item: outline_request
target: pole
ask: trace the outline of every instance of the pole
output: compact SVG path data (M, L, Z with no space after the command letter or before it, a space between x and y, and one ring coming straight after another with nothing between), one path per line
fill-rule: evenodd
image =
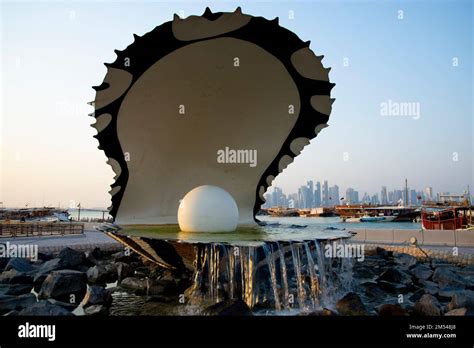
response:
M80 217L81 209L81 205L79 202L78 207L78 222L80 222Z
M407 177L405 180L405 207L409 206L408 205L408 190Z

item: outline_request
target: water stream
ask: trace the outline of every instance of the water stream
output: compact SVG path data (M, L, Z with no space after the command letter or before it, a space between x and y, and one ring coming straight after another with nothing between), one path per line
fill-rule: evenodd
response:
M201 299L213 303L228 299L242 299L251 308L267 311L277 311L288 310L309 311L333 304L338 294L350 291L351 267L353 259L335 258L325 257L324 250L326 243L345 243L344 239L330 241L318 240L291 242L266 242L259 246L234 246L226 244L214 243L198 244L195 265L194 283L187 295L191 303Z

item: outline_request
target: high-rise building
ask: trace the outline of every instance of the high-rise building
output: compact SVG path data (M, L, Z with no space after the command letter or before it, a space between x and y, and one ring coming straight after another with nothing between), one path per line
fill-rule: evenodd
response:
M433 191L432 187L426 187L425 190L425 196L426 200L431 200L435 197L433 195Z
M418 197L416 190L412 189L411 191L410 189L410 204L413 205L418 205L419 201L418 203L417 195Z
M374 194L371 198L371 204L376 205L378 205L379 204L378 193Z
M328 207L329 205L329 195L328 182L329 181L325 180L322 187L322 206L324 207Z
M306 199L308 204L308 208L310 208L314 207L314 194L313 181L311 180L309 181L307 181L307 189L308 187L307 193L307 197Z
M401 190L395 190L394 193L394 199L393 203L396 204L403 204L403 191Z
M346 196L345 198L347 203L350 204L355 204L359 203L359 195L357 191L356 191L352 188L347 188L346 191Z
M335 185L329 188L329 206L334 206L339 204L339 187L336 185Z
M386 186L382 186L381 191L381 204L384 205L388 204L388 201L387 190Z
M393 191L389 191L388 196L388 203L390 204L394 204L395 202L394 196L395 196Z
M274 187L274 190L272 194L272 200L271 198L272 204L272 206L286 206L288 205L288 201L286 197L283 193L282 189L278 187Z
M367 204L370 203L371 199L371 197L367 194L369 193L365 192L361 200L363 204Z
M265 201L265 202L262 206L262 208L269 208L273 206L272 197L272 195L268 193L264 195Z
M317 182L316 183L316 188L314 192L314 206L317 207L321 207L321 186L319 181Z
M303 208L306 209L311 208L311 204L310 199L312 195L310 195L310 191L308 186L301 186L298 191L298 194L299 208Z
M293 193L288 195L288 208L300 208L298 199L298 195L297 193Z

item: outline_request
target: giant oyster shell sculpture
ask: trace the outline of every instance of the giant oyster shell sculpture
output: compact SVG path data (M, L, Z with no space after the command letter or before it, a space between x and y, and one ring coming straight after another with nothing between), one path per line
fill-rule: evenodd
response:
M213 13L207 8L202 16L192 16L182 19L175 15L174 20L163 24L141 37L134 35L135 41L122 51L116 50L117 58L114 63L106 63L107 73L102 84L96 87L95 111L97 138L115 174L115 181L111 186L112 205L109 209L117 224L176 224L180 198L197 186L208 184L223 188L233 196L239 208L239 224L253 224L259 221L254 217L264 202L263 195L276 176L284 170L319 131L326 126L334 100L329 97L334 84L329 82L329 68L324 68L321 62L323 56L316 56L309 48L310 42L303 42L295 34L279 25L278 18L272 20L243 14L239 7L234 13Z

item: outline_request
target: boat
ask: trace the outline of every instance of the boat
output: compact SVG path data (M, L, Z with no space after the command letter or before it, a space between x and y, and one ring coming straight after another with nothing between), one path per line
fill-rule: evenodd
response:
M342 218L343 223L344 222L355 223L360 222L361 218L359 217L346 217Z
M361 204L363 205L340 205L335 207L336 211L340 216L342 221L348 221L349 218L375 217L377 219L369 219L364 222L412 222L420 217L421 211L420 207L389 206L381 206L367 205Z
M472 227L472 213L473 207L466 207L456 206L458 207L440 208L423 208L421 216L422 226L423 230L446 230L469 229Z
M389 222L393 221L398 217L396 216L364 216L360 218L360 222Z

